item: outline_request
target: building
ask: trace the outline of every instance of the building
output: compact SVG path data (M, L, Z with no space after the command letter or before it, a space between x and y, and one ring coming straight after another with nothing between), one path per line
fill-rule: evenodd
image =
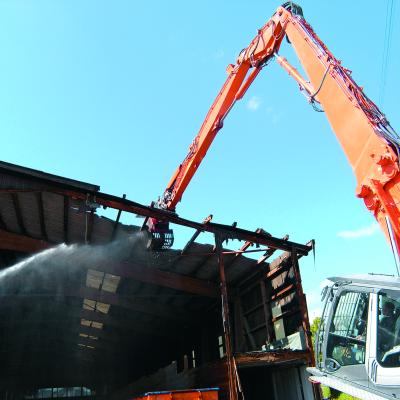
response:
M196 223L164 211L100 192L97 186L6 163L0 162L0 399L83 397L115 399L128 399L147 391L212 387L220 387L220 398L237 398L237 377L247 399L265 398L307 399L314 395L306 377L305 366L313 362L306 302L302 289L298 260L312 249L312 243L304 245L273 237L261 229L254 232L206 221ZM129 226L119 223L121 212L156 218L193 229L193 236L182 250L151 251L146 249L147 235L139 226ZM215 244L202 244L196 241L204 230L214 235ZM102 208L115 208L115 220L102 217L98 211ZM228 249L224 242L229 240L229 249L239 243L237 250Z

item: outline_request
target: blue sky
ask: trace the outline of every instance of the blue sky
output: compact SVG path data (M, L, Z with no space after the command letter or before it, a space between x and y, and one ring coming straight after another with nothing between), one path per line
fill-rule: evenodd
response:
M226 78L225 68L250 41L281 3L268 1L253 1L246 4L241 1L164 2L104 1L2 1L0 5L0 80L0 127L3 137L0 155L2 160L93 183L99 184L102 190L119 196L126 192L128 198L146 204L161 194L174 170L182 160L208 109ZM314 112L291 79L273 62L259 76L242 101L235 106L178 207L178 214L199 221L213 212L215 221L225 223L237 221L239 226L251 230L262 227L278 238L288 233L293 241L304 242L314 238L317 244L315 265L311 256L301 262L303 281L311 310L317 311L321 280L334 274L373 272L394 273L393 255L362 201L355 197L355 181L350 167L323 114ZM301 3L306 18L337 58L341 59L370 98L378 102L382 85L381 75L387 1L345 2L317 2L308 0ZM392 43L386 75L386 88L379 105L395 129L400 126L397 95L400 89L398 40L399 34L399 8L394 10ZM292 49L285 43L280 53L296 64ZM181 231L177 237L177 246L182 245L191 233ZM125 215L124 222L137 224L141 221Z

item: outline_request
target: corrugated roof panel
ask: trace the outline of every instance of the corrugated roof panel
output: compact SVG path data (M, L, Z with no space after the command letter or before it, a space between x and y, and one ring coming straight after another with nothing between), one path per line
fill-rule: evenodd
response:
M0 171L6 175L7 175L8 171L11 171L14 177L14 180L19 179L25 180L27 176L28 177L36 180L50 182L56 185L70 186L77 189L84 190L90 192L96 192L100 190L100 186L80 181L52 174L38 170L17 165L3 161L0 161ZM15 174L18 174L21 178L15 177Z

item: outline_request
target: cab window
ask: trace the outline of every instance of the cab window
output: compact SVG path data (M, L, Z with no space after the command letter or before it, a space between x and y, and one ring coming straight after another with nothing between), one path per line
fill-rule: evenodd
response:
M400 367L400 304L398 300L396 292L383 292L378 295L377 338L377 359L380 364L385 367Z
M342 293L337 301L332 321L329 328L326 357L336 360L341 366L363 364L365 361L365 354L367 327L369 295L365 293L347 291Z

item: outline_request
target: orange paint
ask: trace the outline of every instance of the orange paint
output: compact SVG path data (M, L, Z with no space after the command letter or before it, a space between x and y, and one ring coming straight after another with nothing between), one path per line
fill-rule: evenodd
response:
M227 115L237 101L241 99L262 68L276 55L278 62L299 84L311 103L319 103L345 153L357 179L356 195L364 200L365 205L375 216L385 234L389 238L386 219L388 220L394 233L394 242L400 244L400 214L399 210L400 196L400 181L398 153L400 148L390 135L391 126L378 108L364 93L362 87L358 86L351 77L351 72L342 66L301 15L294 15L302 11L295 4L293 14L290 3L286 8L280 7L267 23L260 29L248 47L242 50L235 64L231 64L227 69L228 77L210 109L184 160L174 173L164 193L163 202L166 209L174 211L185 190L207 152ZM282 57L277 55L285 34L289 39L308 78L304 78Z
M137 397L132 400L218 400L218 389L214 388L215 389L200 389L172 391L146 393L144 396Z

